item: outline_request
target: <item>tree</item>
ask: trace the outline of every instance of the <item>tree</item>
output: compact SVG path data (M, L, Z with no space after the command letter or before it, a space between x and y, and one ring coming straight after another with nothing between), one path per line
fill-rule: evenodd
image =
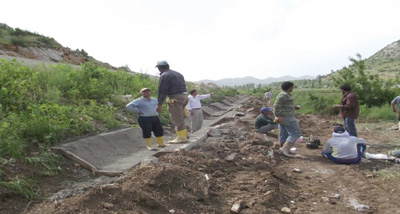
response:
M365 72L365 60L362 60L361 54L356 54L357 58L350 57L349 59L353 64L348 67L345 67L337 72L338 75L334 75L332 77L336 87L338 87L343 84L348 84L352 87L352 91L357 95L361 105L365 105L369 108L373 106L381 106L391 101L395 93L389 89L394 85L389 81L386 82L377 75L370 75Z

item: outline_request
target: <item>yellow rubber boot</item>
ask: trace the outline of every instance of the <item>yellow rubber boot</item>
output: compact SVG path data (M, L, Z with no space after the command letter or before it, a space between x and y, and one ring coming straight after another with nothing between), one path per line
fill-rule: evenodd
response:
M161 136L157 137L155 137L155 140L158 145L158 147L165 147L166 145L164 143L163 137Z
M145 144L146 142L147 148L148 150L152 150L152 142L151 138L144 138Z
M176 131L177 137L177 138L171 141L168 142L172 144L177 144L184 143L188 142L187 136L187 132L185 128L184 130L182 130Z

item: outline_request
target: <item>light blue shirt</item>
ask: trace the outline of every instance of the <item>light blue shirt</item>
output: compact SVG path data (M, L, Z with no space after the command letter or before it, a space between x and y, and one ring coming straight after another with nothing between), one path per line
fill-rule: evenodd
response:
M400 108L400 96L395 97L392 101L391 104L397 104L397 107Z
M130 111L134 113L140 113L141 118L142 117L145 117L158 116L158 111L157 113L156 109L158 102L158 100L154 98L151 98L148 100L143 97L131 101L128 105L127 103L126 108Z

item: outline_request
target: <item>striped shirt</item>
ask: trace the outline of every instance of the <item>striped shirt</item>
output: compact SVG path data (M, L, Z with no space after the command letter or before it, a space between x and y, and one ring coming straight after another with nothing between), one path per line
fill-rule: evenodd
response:
M295 116L295 109L294 102L290 94L284 91L283 91L279 93L274 104L275 111L275 115L279 117L290 117Z

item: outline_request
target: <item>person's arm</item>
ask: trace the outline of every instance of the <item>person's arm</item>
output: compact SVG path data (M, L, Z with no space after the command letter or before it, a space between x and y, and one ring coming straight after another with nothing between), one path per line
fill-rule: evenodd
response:
M196 98L197 96L200 100L203 99L211 97L211 94L208 94L204 95L196 95Z
M356 106L357 100L355 96L351 96L347 98L346 101L345 105L342 106L342 108L347 109L354 109Z
M332 153L333 152L332 149L331 145L328 143L329 141L329 139L325 146L324 147L323 151L328 154Z
M287 100L289 95L285 96L287 95L278 95L278 96L274 104L275 109L275 113L276 117L280 118L278 119L278 123L281 122L282 122L282 113L281 115L283 108L284 107L282 107Z
M159 80L158 91L158 96L157 98L158 102L158 106L162 106L167 96L169 83L166 75L161 75Z
M395 112L396 112L395 105L395 103L391 103L392 111Z
M137 99L132 101L126 105L126 108L133 113L139 113L140 115L140 110L138 109L139 99Z

